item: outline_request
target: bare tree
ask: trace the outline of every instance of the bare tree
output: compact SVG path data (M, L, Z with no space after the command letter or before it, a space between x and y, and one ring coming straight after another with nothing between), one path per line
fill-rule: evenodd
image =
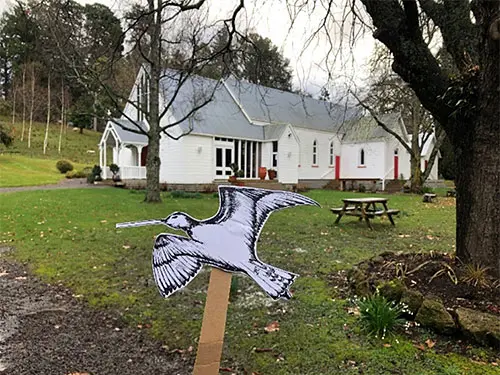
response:
M33 120L34 111L35 95L35 65L33 62L31 65L31 93L30 112L30 116L28 134L28 148L32 147L31 146L31 139Z
M47 84L47 117L45 133L43 145L43 154L46 154L46 152L48 144L48 138L49 128L51 117L51 75L49 70L49 72Z
M61 34L61 23L57 22L58 17L65 17L64 9L53 9L49 29L59 48L61 54L70 67L80 83L90 90L97 88L105 94L114 106L115 111L131 122L132 128L127 130L146 135L148 139L148 151L146 163L147 177L146 202L157 202L161 201L159 180L160 162L160 136L177 139L189 133L175 134L169 130L186 121L191 122L196 112L211 101L217 85L197 92L190 102L189 107L182 115L170 122L167 115L174 105L185 85L193 84L193 77L203 69L208 63L230 51L233 38L237 34L236 27L237 16L244 7L244 1L240 0L225 18L212 21L208 18L206 0L194 1L172 1L148 0L146 6L135 6L133 12L129 12L127 34L132 34L131 42L132 46L127 56L111 51L105 51L106 58L103 64L86 65L82 64L88 51L75 44L76 38L72 41L70 29ZM113 87L114 73L121 60L132 56L137 57L146 71L144 86L148 99L148 104L128 98L128 94L117 92ZM222 24L226 28L228 37L227 43L216 49L204 48L214 37ZM124 102L136 109L148 123L149 129L145 130L137 118L133 118L123 111ZM160 92L162 79L170 82L168 92ZM61 40L61 35L66 35L66 39Z
M383 0L349 0L347 9L356 15L356 19L390 50L394 59L392 68L413 90L422 104L443 128L452 143L458 166L456 183L457 193L457 218L456 243L457 255L462 261L493 266L491 271L500 276L500 253L497 246L500 241L500 221L497 217L500 207L498 193L500 189L499 171L500 161L500 110L500 67L498 63L500 56L500 2L487 0ZM424 14L432 21L442 37L442 43L457 70L456 74L449 74L425 39L421 20ZM336 19L336 14L326 6L325 19ZM322 3L333 3L326 0Z
M416 193L420 192L423 184L428 178L437 157L439 148L445 137L445 133L442 127L437 124L431 114L424 108L411 88L397 75L390 69L392 58L389 51L383 47L377 47L370 62L371 68L371 84L365 97L361 99L355 92L351 94L357 99L360 106L367 110L382 128L397 139L410 155L410 190ZM381 120L379 114L397 112L401 113L407 127L412 136L410 145ZM421 165L421 156L425 145L434 134L435 144L422 172Z

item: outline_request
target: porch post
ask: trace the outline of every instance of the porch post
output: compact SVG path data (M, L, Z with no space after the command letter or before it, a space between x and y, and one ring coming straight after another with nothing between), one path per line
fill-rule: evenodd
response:
M102 168L103 178L105 181L107 178L107 170L106 166L107 158L106 152L107 154L107 145L105 142L103 149L103 166L100 168Z
M141 158L142 150L144 146L136 146L138 152L137 157L137 166L140 167L141 165Z

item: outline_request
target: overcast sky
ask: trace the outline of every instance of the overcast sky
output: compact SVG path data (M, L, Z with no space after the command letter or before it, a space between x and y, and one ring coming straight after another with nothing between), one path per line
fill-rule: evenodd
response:
M263 36L271 39L281 50L285 57L289 58L294 72L294 87L304 89L316 96L323 85L330 81L330 89L334 85L339 85L343 82L354 80L357 85L363 85L367 77L366 63L372 53L374 42L369 30L361 37L357 36L357 41L352 48L349 44L349 34L352 30L349 23L342 29L338 22L331 22L328 26L329 34L334 37L335 48L331 50L325 34L321 33L314 38L310 39L320 23L325 13L324 8L319 3L313 11L310 7L295 17L294 26L290 29L291 22L289 12L284 1L260 0L248 0L245 5L245 12L239 20L241 24L251 28ZM129 0L76 0L82 4L99 2L108 6L117 13L126 8L130 4L139 1ZM210 14L214 17L226 12L234 7L237 1L219 1L211 0L210 5ZM13 0L0 0L0 13L12 5ZM334 10L335 18L339 20L343 18L344 7L340 5ZM325 61L329 50L330 50L329 61ZM338 47L342 41L342 50ZM338 3L346 2L343 0Z

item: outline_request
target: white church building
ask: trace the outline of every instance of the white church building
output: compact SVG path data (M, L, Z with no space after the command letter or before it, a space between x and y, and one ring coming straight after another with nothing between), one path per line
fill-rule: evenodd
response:
M382 190L388 181L410 178L409 154L395 138L383 130L372 118L360 116L358 110L339 105L230 78L219 81L193 75L178 89L176 73L171 72L160 83L160 102L166 112L159 124L163 127L176 123L165 131L172 137L162 134L160 142L160 183L172 185L192 185L211 184L227 180L232 173L230 165L236 163L242 172L241 181L259 179L259 168L275 169L279 183L290 186L300 184L320 188L331 182L345 183L350 181L376 183ZM108 122L100 142L100 162L104 178L111 178L108 153L112 152L112 161L120 167L119 175L123 180L145 179L148 139L138 127L147 130L148 126L144 113L139 109L149 107L149 95L145 70L141 68L129 98L123 117ZM387 125L409 143L410 138L399 113L380 116ZM432 150L435 139L430 136L421 159L424 166ZM193 109L209 98L210 102L185 119ZM437 159L428 179L437 179Z

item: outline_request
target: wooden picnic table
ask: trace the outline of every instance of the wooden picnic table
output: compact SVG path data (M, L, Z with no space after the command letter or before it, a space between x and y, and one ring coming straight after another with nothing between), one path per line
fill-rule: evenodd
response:
M341 208L331 208L332 213L337 214L337 218L334 224L338 224L343 215L359 217L359 221L365 220L369 228L373 229L370 222L370 219L378 216L387 216L393 226L395 224L392 216L398 214L400 210L392 209L388 209L387 204L389 198L375 197L370 197L368 198L352 198L342 199L344 206ZM383 205L381 209L377 208L377 204Z

